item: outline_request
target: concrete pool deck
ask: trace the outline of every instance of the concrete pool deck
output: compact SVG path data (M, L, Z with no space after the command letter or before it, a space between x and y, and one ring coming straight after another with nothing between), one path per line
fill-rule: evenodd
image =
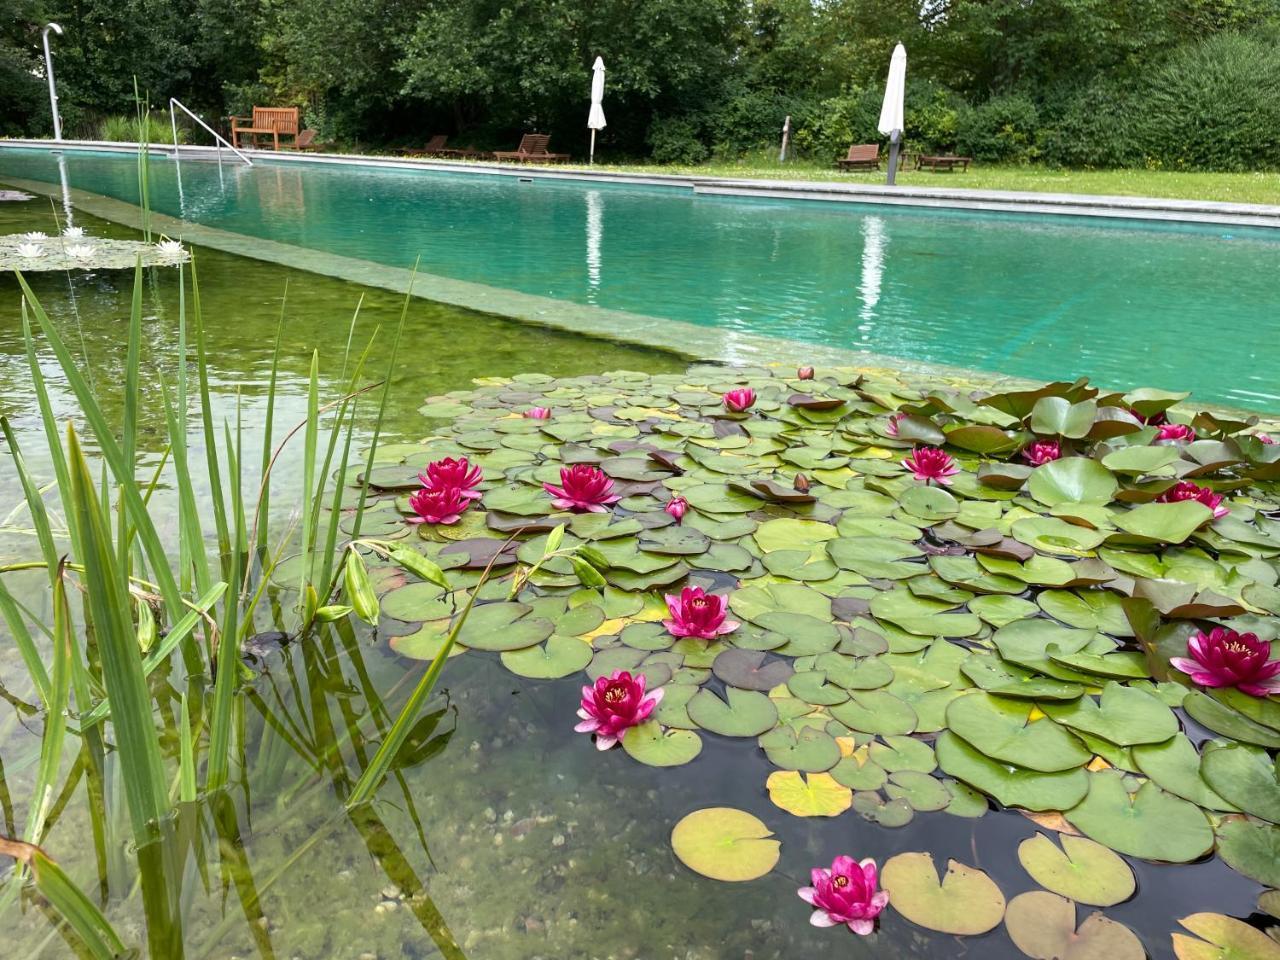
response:
M421 170L489 176L660 186L711 196L727 196L975 211L1280 229L1280 205L1272 205L1105 195L986 190L950 187L912 187L830 181L787 181L622 172L567 165L547 166L281 151L243 150L252 159L284 164L349 165L398 170ZM0 140L0 150L33 148L137 153L137 144L95 141ZM181 146L181 157L193 160L215 160L220 152L213 147ZM171 156L174 147L157 145L150 147L156 155ZM223 162L241 163L230 151L222 150Z

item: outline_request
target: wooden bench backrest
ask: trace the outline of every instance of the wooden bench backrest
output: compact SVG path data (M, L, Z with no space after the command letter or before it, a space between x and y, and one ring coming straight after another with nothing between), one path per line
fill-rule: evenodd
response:
M864 144L860 145L850 145L846 159L850 161L873 161L877 160L879 152L879 146L876 144Z
M546 153L550 139L550 135L542 134L524 134L522 138L517 151L518 153L539 154Z
M284 134L297 135L299 131L299 110L295 107L282 108L253 106L253 127L263 129L274 129L279 133Z

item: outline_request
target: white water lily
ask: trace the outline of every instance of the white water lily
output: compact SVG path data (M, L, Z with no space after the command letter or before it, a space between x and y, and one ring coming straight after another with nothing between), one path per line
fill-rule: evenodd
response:
M176 240L166 239L157 243L158 252L166 256L174 256L181 255L184 250L182 243Z
M63 230L62 234L63 238L74 239L84 238L85 234L85 230L80 227L69 226Z
M44 255L44 249L39 244L33 243L23 243L18 245L17 252L21 257L28 258L36 258Z
M30 231L20 235L21 239L32 241L38 241L48 239L47 234L40 231Z
M89 244L74 244L67 247L66 254L75 259L87 259L93 256L94 252L94 247Z

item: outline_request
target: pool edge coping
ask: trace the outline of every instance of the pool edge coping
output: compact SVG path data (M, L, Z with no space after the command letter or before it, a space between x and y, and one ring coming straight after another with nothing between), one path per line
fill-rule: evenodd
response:
M937 187L910 187L828 181L797 181L593 170L589 167L529 165L383 157L363 155L244 150L250 158L283 164L350 165L377 169L418 170L479 175L656 186L688 190L696 195L746 197L963 210L993 213L1031 214L1208 225L1241 226L1280 230L1280 205L1255 204L1166 198ZM0 139L0 149L44 149L137 154L138 144L80 140ZM213 159L221 152L214 147L182 146L182 153L195 159ZM170 157L173 146L151 145L152 153ZM233 156L225 162L237 163Z

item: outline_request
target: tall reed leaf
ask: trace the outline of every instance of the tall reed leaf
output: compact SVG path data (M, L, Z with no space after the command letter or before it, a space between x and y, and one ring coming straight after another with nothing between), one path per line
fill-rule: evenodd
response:
M115 563L107 520L94 487L93 478L73 426L67 425L67 452L72 484L73 513L69 519L79 532L84 570L83 582L102 666L103 680L113 705L112 716L128 807L136 841L141 845L151 837L152 825L169 811L165 773L137 641L128 614L130 606L126 575Z
M33 800L27 832L27 839L34 844L40 842L46 818L54 798L60 770L67 723L67 711L69 706L73 632L70 607L67 599L65 564L59 564L54 585L53 667L51 680L50 699L46 702L45 723Z

